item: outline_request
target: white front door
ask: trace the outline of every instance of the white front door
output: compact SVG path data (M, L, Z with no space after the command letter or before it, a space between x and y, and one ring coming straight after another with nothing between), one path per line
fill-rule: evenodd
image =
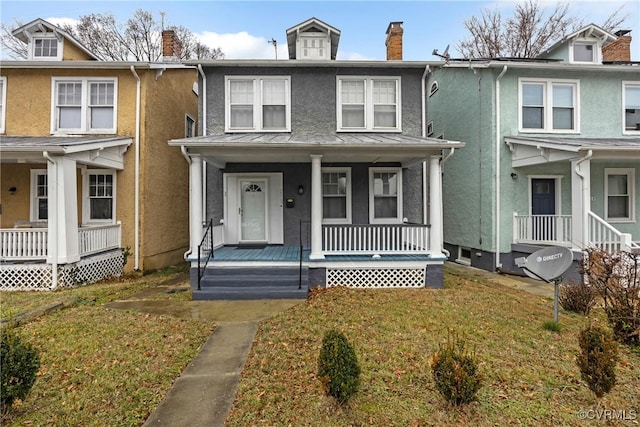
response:
M265 242L268 240L267 231L267 191L268 189L267 180L259 179L252 179L248 180L239 180L240 200L239 210L240 220L240 241L261 241Z

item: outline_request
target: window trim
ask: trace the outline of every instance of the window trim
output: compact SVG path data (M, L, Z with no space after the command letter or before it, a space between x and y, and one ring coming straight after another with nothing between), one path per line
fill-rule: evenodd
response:
M352 186L351 171L351 167L321 167L321 174L328 173L336 172L338 173L342 172L346 173L347 184L346 187L346 202L346 218L324 218L323 214L322 223L325 224L352 224L352 192L351 188ZM324 204L324 189L323 187L322 196L322 200Z
M196 122L194 118L189 114L185 112L185 138L194 137L196 136ZM189 133L191 133L191 136L189 136Z
M375 76L353 75L338 75L336 78L336 132L395 132L399 133L402 132L402 106L401 91L402 85L401 76ZM342 127L342 110L341 83L344 81L364 81L365 92L364 95L364 127L360 128L346 128ZM394 81L396 86L396 127L374 127L373 83L376 81Z
M635 197L635 168L605 168L604 173L604 219L611 223L624 223L635 222L635 206L636 202ZM608 175L627 175L627 186L629 205L629 217L625 218L609 218L609 208L608 197L609 199L608 180Z
M369 167L369 220L370 224L399 224L403 223L403 184L402 167ZM375 218L375 209L374 184L373 175L378 172L392 172L397 173L398 177L397 184L397 195L396 199L397 207L397 214L396 218Z
M640 81L622 81L622 130L623 134L632 135L636 135L640 134L640 128L634 129L626 129L626 87L636 87L640 89Z
M38 217L38 206L37 202L38 198L37 193L37 180L38 176L43 175L47 176L47 183L48 181L48 169L30 169L30 209L29 214L31 222L48 222L48 218L46 219L42 219ZM48 190L47 186L47 200L49 199Z
M225 133L247 133L251 132L264 133L274 133L291 132L291 76L283 75L225 75ZM262 106L262 83L266 80L285 80L285 127L281 129L264 129L263 123ZM253 81L253 126L250 128L235 128L231 127L231 98L230 100L231 89L230 85L233 80L249 80Z
M62 56L63 48L64 38L60 38L56 37L54 33L38 33L30 38L29 56L31 60L44 61L63 61L63 54ZM55 39L57 42L57 52L56 56L35 56L36 44L36 40L44 40L46 39Z
M570 43L569 50L569 63L580 64L601 64L602 62L601 48L598 42L592 39L580 38L582 39L577 39ZM588 45L592 46L593 56L593 61L579 61L575 59L574 49L576 45Z
M95 224L116 224L117 200L117 174L115 170L109 169L84 169L82 173L82 225ZM90 175L112 175L112 186L113 192L111 197L112 199L112 208L111 219L91 219L91 208L89 191Z
M580 81L575 79L557 79L535 78L521 78L518 79L518 131L521 133L546 133L569 134L580 134ZM543 114L544 124L543 128L524 128L523 125L523 86L527 84L534 84L543 85ZM573 86L573 117L574 129L553 129L553 87L556 85Z
M0 133L5 133L6 129L5 130L6 116L6 104L7 82L7 76L0 76L0 83L2 87L2 91L0 94Z
M118 77L68 77L52 77L51 106L51 133L58 135L81 134L114 134L117 132L118 104ZM82 99L81 107L81 124L80 128L74 129L69 128L57 129L57 84L63 82L80 82ZM89 128L89 116L90 112L89 103L90 92L89 85L92 83L113 83L114 87L113 114L113 128L97 128L93 129Z
M325 60L330 59L331 47L329 34L322 32L304 32L299 35L298 47L297 58L304 60ZM318 49L324 49L324 55L320 56L305 56L303 52L305 48L317 50ZM321 40L325 43L324 47L314 47L304 46L304 40Z

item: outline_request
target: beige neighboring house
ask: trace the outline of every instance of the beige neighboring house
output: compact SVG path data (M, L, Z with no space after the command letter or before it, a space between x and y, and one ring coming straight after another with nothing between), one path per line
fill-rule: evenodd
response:
M197 109L197 69L179 64L175 51L172 31L163 33L163 57L161 63L102 61L65 31L41 19L37 19L13 31L13 35L28 45L28 59L0 63L0 290L38 290L72 286L135 270L152 270L181 262L190 245L188 224L189 194L188 165L179 150L168 146L169 139L195 136Z

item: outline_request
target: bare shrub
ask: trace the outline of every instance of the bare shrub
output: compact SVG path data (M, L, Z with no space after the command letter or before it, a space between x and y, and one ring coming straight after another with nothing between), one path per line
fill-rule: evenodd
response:
M560 305L565 310L588 316L592 308L595 306L598 293L594 287L587 284L577 283L560 284L558 299Z

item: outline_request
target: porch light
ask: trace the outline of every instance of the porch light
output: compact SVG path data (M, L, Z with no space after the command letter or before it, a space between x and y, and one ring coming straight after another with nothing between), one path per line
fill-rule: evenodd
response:
M302 184L298 186L298 190L297 190L299 195L303 195L305 191L304 187Z
M518 178L518 174L514 172L511 173L511 177L512 179L516 179Z
M14 186L13 186L9 188L9 192L11 195L15 195L16 191L17 193L17 188Z

